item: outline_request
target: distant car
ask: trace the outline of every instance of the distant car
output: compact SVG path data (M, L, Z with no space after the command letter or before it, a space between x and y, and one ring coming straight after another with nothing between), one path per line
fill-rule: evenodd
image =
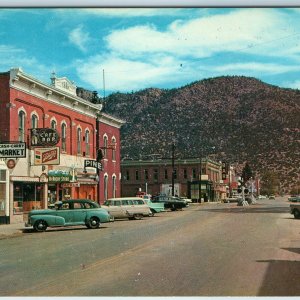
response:
M264 195L259 195L257 198L260 200L268 198Z
M154 197L152 201L152 202L157 203L157 202L162 203L164 203L164 207L165 209L169 209L173 211L179 210L183 210L181 209L187 206L187 205L184 201L177 197L171 197L163 195L159 195L155 197Z
M290 204L290 213L294 215L294 218L299 219L300 219L300 203L294 203Z
M238 202L240 198L241 197L228 197L223 200L224 203Z
M106 209L109 213L111 215L115 218L118 219L122 218L135 219L141 219L145 216L152 216L153 214L150 209L150 207L146 204L144 200L139 197L124 197L122 198L113 198L106 200L102 206L102 208Z
M271 200L275 200L275 195L270 195L269 198Z
M288 199L289 202L300 202L300 196L298 195L299 196L296 195L294 196L290 196Z
M192 203L192 199L190 199L186 197L180 197L180 200L183 200L187 205L191 203Z
M92 229L99 228L100 224L103 223L110 222L112 218L108 212L104 209L100 207L98 203L85 199L69 199L71 200L60 201L55 203L55 208L49 209L33 210L29 212L28 216L28 220L25 224L25 227L29 227L33 226L34 230L40 232L45 231L49 227L58 227L80 225L84 225Z

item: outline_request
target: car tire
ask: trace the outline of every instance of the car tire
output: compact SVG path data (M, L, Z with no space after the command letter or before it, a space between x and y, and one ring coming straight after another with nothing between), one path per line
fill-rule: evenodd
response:
M133 218L136 220L140 220L144 217L143 216L142 214L136 214L132 216L134 217Z
M46 231L46 230L48 226L47 222L44 220L37 220L34 224L33 229L34 227L34 230L38 232L42 232Z
M91 217L89 220L88 224L88 228L92 229L96 229L99 228L100 224L100 223L99 219L95 217Z
M300 219L300 213L296 208L294 211L294 218L296 219Z
M149 215L153 217L155 214L156 213L154 209L150 209L151 211L151 215Z

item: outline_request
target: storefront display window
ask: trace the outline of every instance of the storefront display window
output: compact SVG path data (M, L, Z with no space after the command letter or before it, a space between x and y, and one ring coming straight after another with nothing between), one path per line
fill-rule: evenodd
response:
M39 183L23 182L14 182L14 214L16 214L32 210L33 209L37 209L41 208L42 201L42 197L43 193L42 194L43 185Z

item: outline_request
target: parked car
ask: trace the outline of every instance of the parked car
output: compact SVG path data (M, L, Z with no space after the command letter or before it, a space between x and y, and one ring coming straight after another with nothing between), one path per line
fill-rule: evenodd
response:
M164 203L155 202L157 203L155 203L150 200L151 199L145 198L143 199L145 203L149 206L152 213L157 213L165 211L164 207Z
M300 203L294 203L290 204L290 213L294 215L294 218L299 219L300 219Z
M181 210L188 205L186 205L186 202L177 197L171 197L163 195L159 195L155 197L154 196L152 202L157 203L157 202L162 203L164 203L164 208L167 209L171 209L172 211Z
M109 213L104 209L100 207L98 203L85 199L69 199L71 200L60 201L55 203L55 208L49 209L33 210L29 212L27 222L25 223L25 227L29 227L33 226L34 230L39 232L44 231L49 227L58 227L78 225L84 225L92 229L98 228L102 222L103 223L110 222L112 219Z
M298 195L299 196L296 195L294 196L290 196L288 199L289 202L300 202L300 196Z
M180 197L180 200L184 201L186 204L187 205L191 203L192 203L192 199L190 199L186 197Z
M241 197L228 197L224 199L223 202L225 203L238 202Z
M146 204L144 200L139 197L126 197L122 198L116 198L108 199L102 206L102 208L106 209L109 213L111 215L115 218L141 219L145 216L152 216L153 214L150 209L150 207Z
M268 198L264 195L259 195L257 198L260 200Z
M271 200L275 200L275 195L271 194L270 196L269 194L269 199Z

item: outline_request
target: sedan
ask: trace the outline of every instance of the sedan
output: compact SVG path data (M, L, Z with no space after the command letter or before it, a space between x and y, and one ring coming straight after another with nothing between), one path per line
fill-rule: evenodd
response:
M58 227L80 225L84 225L91 229L99 228L100 224L103 223L110 222L112 218L108 212L104 209L100 207L97 203L90 200L84 199L75 199L71 200L68 200L56 202L54 209L50 209L34 210L30 211L28 215L28 221L25 225L25 227L29 227L33 226L34 230L39 232L44 231L49 227Z

